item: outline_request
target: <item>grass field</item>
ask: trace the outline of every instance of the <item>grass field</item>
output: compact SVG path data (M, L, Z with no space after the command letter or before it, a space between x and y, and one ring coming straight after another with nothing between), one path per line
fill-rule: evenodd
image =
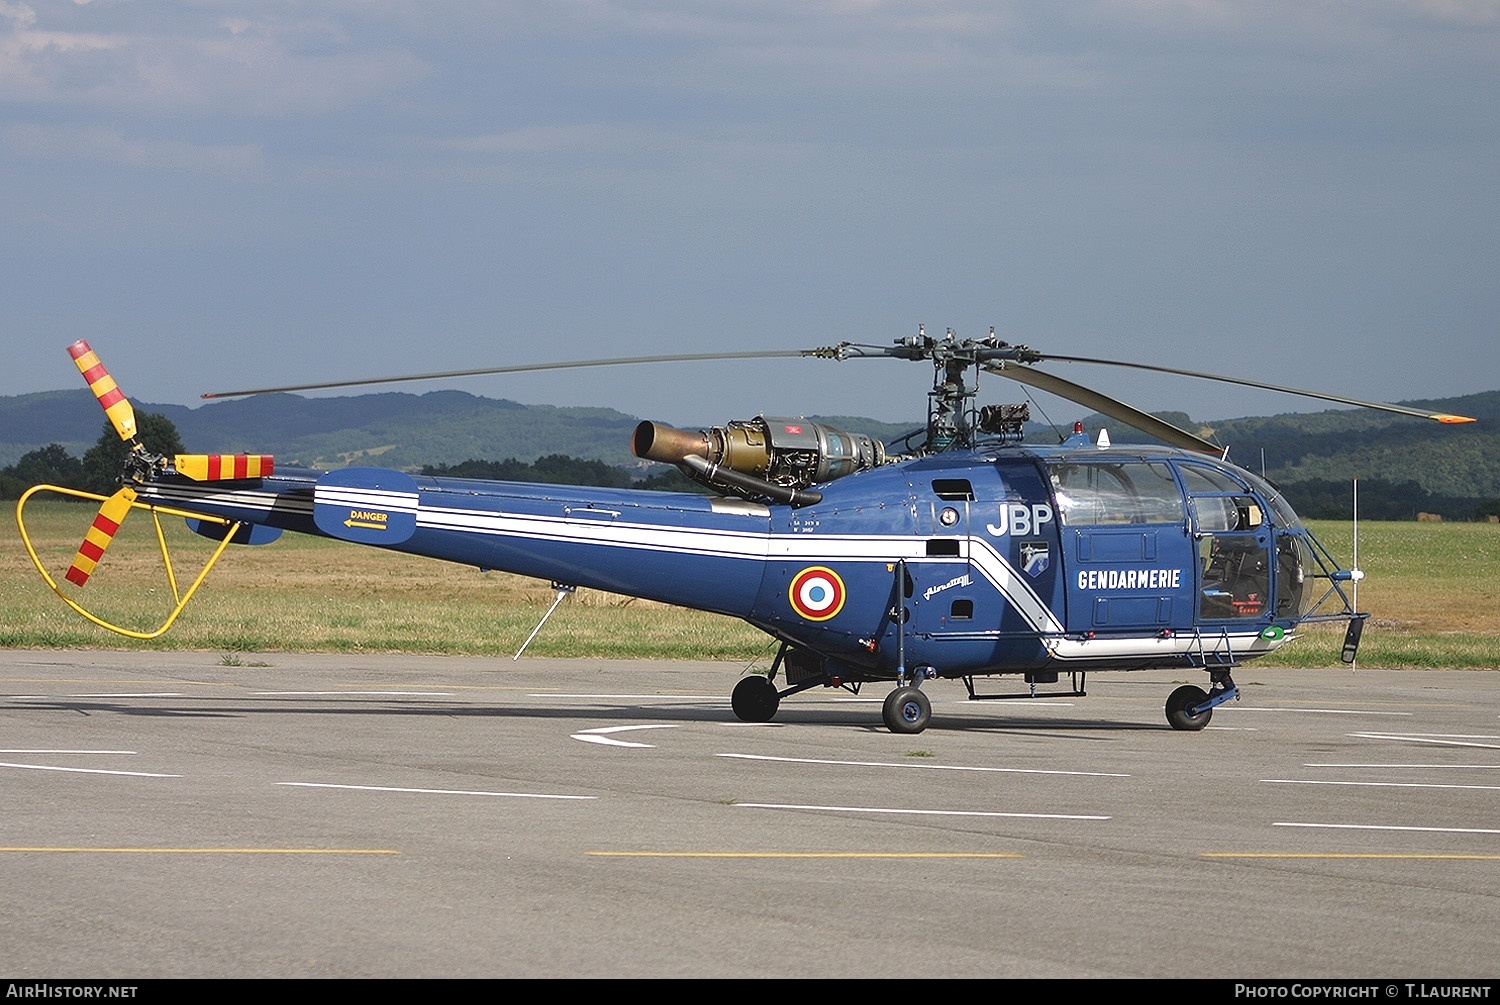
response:
M544 582L292 534L267 547L231 549L173 628L158 640L133 641L90 624L66 607L39 577L23 546L12 514L0 528L0 645L9 648L160 648L220 651L229 662L242 653L285 651L514 655L555 596ZM1358 607L1370 613L1358 665L1389 668L1500 668L1500 524L1365 523L1359 527L1359 559L1367 577L1359 586ZM527 655L770 662L769 639L740 621L582 589L562 605L526 651ZM129 519L85 591L70 590L104 619L142 632L158 627L174 606L151 519L139 510ZM50 574L59 582L94 513L94 505L41 499L26 507L27 528ZM1342 626L1313 629L1262 663L1284 666L1337 666ZM180 589L188 587L211 552L210 543L189 533L178 518L162 520ZM1352 543L1351 526L1314 522L1311 529L1347 565Z

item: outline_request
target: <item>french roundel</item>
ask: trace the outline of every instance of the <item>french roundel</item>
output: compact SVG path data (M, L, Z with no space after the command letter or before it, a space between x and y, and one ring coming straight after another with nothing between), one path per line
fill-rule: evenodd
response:
M837 615L844 605L847 595L845 585L837 573L827 567L815 566L804 569L793 577L789 589L789 600L794 610L803 618L814 621L825 621Z

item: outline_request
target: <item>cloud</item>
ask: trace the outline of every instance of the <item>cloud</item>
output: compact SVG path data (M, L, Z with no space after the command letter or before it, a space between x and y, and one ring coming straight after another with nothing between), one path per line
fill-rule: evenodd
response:
M404 88L429 73L428 64L398 45L352 40L336 23L321 19L283 20L273 16L209 18L182 16L162 30L108 30L109 19L100 17L97 30L77 30L77 26L54 28L40 20L31 6L6 2L0 12L10 27L0 35L0 101L33 106L68 106L152 116L206 115L276 116L325 114Z
M1178 359L1204 369L1288 359L1310 375L1336 374L1351 395L1378 398L1495 386L1493 244L1499 211L1500 120L1491 109L1500 25L1497 0L1088 0L1070 5L976 0L548 0L325 0L0 3L0 245L8 308L32 328L70 330L80 309L157 337L285 338L259 361L270 384L307 345L352 345L371 372L402 370L413 331L448 358L496 353L495 330L572 331L566 355L667 350L679 329L701 331L705 351L793 338L802 326L870 339L952 324L967 336L1000 322L1003 337L1076 354ZM868 368L796 398L867 395ZM786 394L780 369L755 394Z
M175 139L130 139L115 128L106 126L55 126L35 124L15 124L0 128L0 138L11 152L41 159L78 160L100 164L152 171L228 177L243 180L261 177L265 174L265 156L259 144L201 144Z

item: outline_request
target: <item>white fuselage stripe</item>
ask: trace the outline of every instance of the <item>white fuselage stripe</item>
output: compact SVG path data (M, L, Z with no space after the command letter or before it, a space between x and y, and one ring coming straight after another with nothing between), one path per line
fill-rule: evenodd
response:
M320 505L345 506L356 509L385 510L406 513L414 513L418 511L419 494L383 490L363 489L341 486L319 486L315 489L315 502Z

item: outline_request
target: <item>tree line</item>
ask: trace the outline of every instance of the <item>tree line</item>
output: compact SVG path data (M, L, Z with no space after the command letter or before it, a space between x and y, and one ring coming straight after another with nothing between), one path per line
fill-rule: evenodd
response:
M524 462L514 458L498 461L472 459L456 464L425 465L420 473L430 476L572 485L708 493L708 489L690 480L675 469L670 469L644 477L638 477L625 470L602 461L581 459L561 454L548 454L532 462Z
M708 492L672 468L643 477L599 460L587 460L560 454L548 454L531 463L512 458L500 461L470 460L455 464L426 465L420 471L425 475L527 482L695 492ZM16 499L33 485L46 484L105 495L116 491L129 447L106 422L98 442L78 458L56 443L26 453L14 464L0 469L0 499ZM166 456L186 452L174 424L160 413L136 412L138 439L149 452Z
M113 493L119 486L119 480L130 446L119 437L111 424L105 422L100 439L79 458L73 456L60 444L54 443L25 454L14 464L0 469L0 498L16 499L33 485L47 484L105 495ZM137 438L148 451L167 456L186 452L175 425L160 413L136 412Z

